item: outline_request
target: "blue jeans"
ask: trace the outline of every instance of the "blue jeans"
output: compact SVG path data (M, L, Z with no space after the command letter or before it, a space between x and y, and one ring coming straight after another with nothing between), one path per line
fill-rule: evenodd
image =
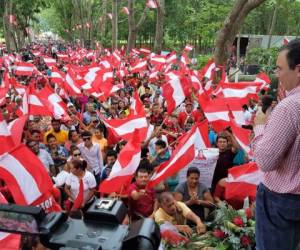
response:
M262 184L261 183L258 187L256 198L256 250L295 250L300 242L300 195L288 194L281 194L270 191L269 189Z

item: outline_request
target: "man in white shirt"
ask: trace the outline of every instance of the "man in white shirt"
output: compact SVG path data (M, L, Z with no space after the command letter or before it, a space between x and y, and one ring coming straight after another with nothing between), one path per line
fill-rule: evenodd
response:
M78 145L78 147L81 153L83 159L87 161L88 165L88 170L93 173L98 185L100 182L100 174L103 167L103 158L101 153L100 146L98 143L93 143L91 139L92 135L89 131L84 131L81 136L82 136L83 142Z

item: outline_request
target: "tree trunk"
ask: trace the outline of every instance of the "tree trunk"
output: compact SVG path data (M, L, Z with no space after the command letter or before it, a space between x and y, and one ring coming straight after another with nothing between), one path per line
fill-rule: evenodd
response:
M134 15L134 4L135 0L128 0L128 8L129 12L128 19L128 26L129 30L128 35L127 49L126 53L129 54L131 50L131 49L135 47L137 33L141 26L144 22L146 18L148 10L148 7L146 6L140 19L136 25L136 23Z
M272 16L270 28L268 33L269 35L268 40L268 44L267 48L270 48L271 44L272 36L275 26L277 20L278 6L279 8L278 3L276 3L274 11Z
M82 5L81 0L77 0L77 4L79 16L81 28L79 29L80 35L81 46L83 47L85 42L84 26L85 28L83 17L82 9Z
M157 1L158 5L157 11L156 30L155 36L154 49L155 53L160 53L162 49L163 39L163 28L164 24L165 8L165 0L159 0Z
M113 0L112 5L112 17L113 15L112 22L112 48L113 50L117 49L118 45L118 8L117 3L118 5L118 0Z
M236 1L230 12L225 20L221 29L218 33L216 40L215 45L214 57L216 65L225 65L228 57L228 48L232 46L232 44L244 21L249 12L257 7L261 4L267 0L236 0Z
M105 39L106 30L107 14L107 0L102 0L102 9L103 11L100 24L101 25L100 28L100 33L102 45L104 43Z

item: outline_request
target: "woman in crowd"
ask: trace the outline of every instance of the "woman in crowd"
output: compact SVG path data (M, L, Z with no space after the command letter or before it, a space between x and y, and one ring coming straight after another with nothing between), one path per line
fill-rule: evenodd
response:
M203 184L199 182L200 176L200 172L198 168L194 167L190 167L187 172L187 180L176 187L175 192L175 197L177 201L182 201L198 216L204 221L204 207L212 208L213 204L213 198L210 192L207 187Z
M80 207L83 212L87 210L88 206L92 203L95 197L96 180L92 173L86 170L87 166L87 162L84 160L79 160L75 159L77 160L72 160L71 165L71 174L67 177L65 187L65 191L68 197L68 201L66 203L66 210L71 212L74 202L78 196L80 188L82 182L84 192L83 197L83 201Z

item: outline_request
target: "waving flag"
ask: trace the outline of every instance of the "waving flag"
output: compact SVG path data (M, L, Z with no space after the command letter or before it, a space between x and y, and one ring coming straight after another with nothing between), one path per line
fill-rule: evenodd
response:
M31 76L36 68L35 67L32 63L22 62L16 62L15 65L15 74L18 76Z
M14 144L15 145L17 146L21 144L22 135L24 130L24 126L28 118L28 116L26 115L24 115L10 122L7 127L10 132L11 136L13 140Z
M139 134L138 130L135 130L131 140L127 142L125 146L121 151L119 155L117 160L113 166L110 174L108 178L101 183L99 188L99 192L106 193L118 192L119 193L130 183L133 177L135 172L139 165L141 157L141 142L140 144Z
M124 119L113 119L109 120L104 118L102 118L102 120L107 128L117 137L120 137L127 141L131 139L133 135L133 133L135 129L139 130L140 137L139 138L143 141L146 137L148 128L148 124L145 116L140 114L138 115L132 115L128 116Z
M43 57L43 59L45 63L48 67L51 67L56 66L56 60L54 58L46 57L47 56Z
M184 49L184 51L192 51L193 50L193 46L189 45L186 45Z
M138 73L147 69L147 62L146 60L142 60L140 61L139 61L135 64L131 66L131 73Z
M24 145L22 144L12 150L4 154L0 155L0 173L1 177L5 182L13 197L16 203L20 205L31 205L42 206L46 212L55 211L59 211L60 208L49 191L52 190L53 186L51 179L42 163L36 155Z
M12 149L15 145L13 140L11 136L11 133L7 126L7 123L3 118L2 114L0 112L0 146L1 144L0 151L0 155L6 152L7 152Z
M171 157L169 161L162 163L154 173L148 185L152 187L156 185L162 181L178 172L181 169L189 165L194 159L196 155L195 153L197 149L204 149L209 147L208 132L208 125L207 121L196 125L188 132L179 138L178 144L173 152Z
M146 5L148 8L156 9L157 8L157 4L156 0L147 0Z
M228 171L228 177L226 181L225 192L225 200L233 200L237 201L242 204L245 198L248 197L252 200L255 200L257 186L263 179L263 175L259 168L255 162L251 162L243 165L231 168Z
M135 115L145 115L145 111L142 103L140 99L137 90L133 95L132 100L130 106L130 114Z
M188 96L189 92L189 82L185 77L179 78L181 77L174 75L176 74L172 74L170 79L162 87L162 92L163 96L165 99L167 104L167 108L168 114L171 114L175 109L177 107L185 100L186 96Z
M123 7L122 10L123 13L127 15L131 14L129 12L129 11L127 7Z

